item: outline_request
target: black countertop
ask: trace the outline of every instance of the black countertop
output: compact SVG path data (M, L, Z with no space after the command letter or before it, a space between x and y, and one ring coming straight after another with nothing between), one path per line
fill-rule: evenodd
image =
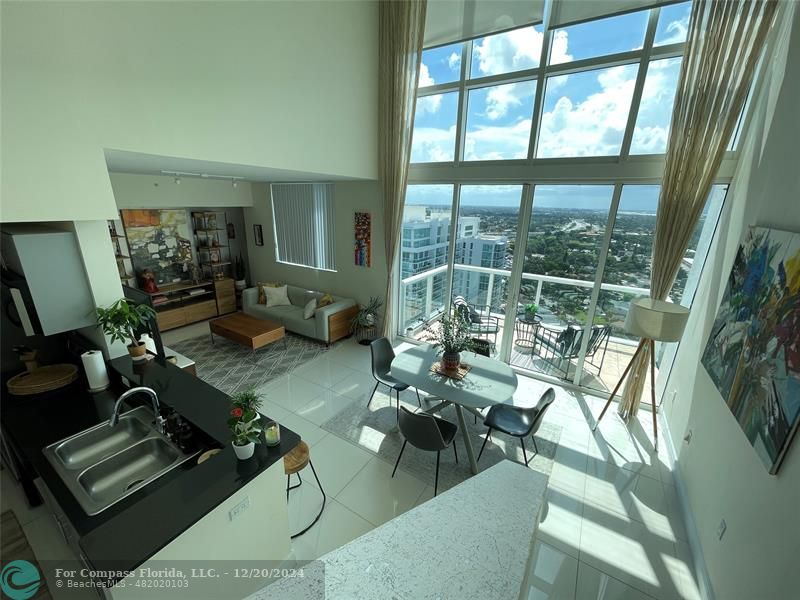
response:
M41 450L48 445L108 419L117 396L126 388L116 381L108 391L92 394L82 389L78 382L62 389L34 396L4 395L2 413L3 429L46 484L78 533L84 555L94 568L121 571L132 570L171 542L221 503L279 460L299 443L300 437L281 425L281 443L273 448L259 443L252 459L239 461L234 454L226 421L230 407L229 396L171 364L153 360L136 364L127 356L110 361L111 380L125 377L131 387L143 385L155 389L162 405L170 407L215 441L222 451L199 465L192 459L97 515L88 517L46 459ZM149 404L147 397L142 395L143 404Z

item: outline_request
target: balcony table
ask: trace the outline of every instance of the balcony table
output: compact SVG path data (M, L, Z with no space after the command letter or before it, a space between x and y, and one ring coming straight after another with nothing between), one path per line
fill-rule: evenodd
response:
M451 404L455 406L458 420L469 460L472 473L478 474L477 464L463 415L463 408L483 418L478 409L501 403L510 402L517 387L517 376L506 363L469 352L461 352L462 362L472 366L462 381L431 372L430 366L439 359L436 349L428 344L423 344L399 353L391 363L391 375L398 380L434 396L441 398L442 402L426 411L431 413Z

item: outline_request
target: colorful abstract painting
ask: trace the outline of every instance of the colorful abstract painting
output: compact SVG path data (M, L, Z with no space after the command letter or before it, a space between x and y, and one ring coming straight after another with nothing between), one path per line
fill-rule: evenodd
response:
M150 270L155 274L157 283L167 283L187 278L188 265L193 261L190 233L186 210L158 210L140 209L138 210L122 210L121 214L127 237L134 269L138 275L145 270Z
M702 360L703 365L758 455L772 474L776 473L800 422L800 234L761 228L751 228L739 248Z
M355 233L354 256L355 265L369 267L371 266L371 251L372 247L371 238L371 214L367 212L355 212L354 222L355 224Z

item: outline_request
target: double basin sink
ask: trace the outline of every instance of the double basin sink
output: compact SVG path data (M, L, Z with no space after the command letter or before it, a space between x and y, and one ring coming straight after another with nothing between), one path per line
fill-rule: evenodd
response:
M140 407L119 415L118 424L112 427L107 421L46 447L43 451L49 462L88 515L95 515L184 463L197 454L186 455L153 426L153 413L145 407Z

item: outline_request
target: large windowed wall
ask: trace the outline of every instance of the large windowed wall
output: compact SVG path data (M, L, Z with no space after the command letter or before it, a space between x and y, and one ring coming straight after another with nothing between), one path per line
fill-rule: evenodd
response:
M511 30L427 49L423 52L412 144L412 162L403 229L398 333L409 338L424 338L424 331L459 295L498 326L496 335L488 335L495 356L521 369L561 378L595 391L611 390L636 345L622 329L631 297L648 294L653 233L672 110L691 8L688 1L653 8L576 23L530 23ZM683 264L670 299L690 305L736 158L732 150L725 160ZM425 255L414 245L433 228L446 232L435 251L424 244ZM562 0L548 0L543 15L561 14ZM675 355L672 347L658 349L662 368ZM525 306L536 305L536 323L525 322Z

